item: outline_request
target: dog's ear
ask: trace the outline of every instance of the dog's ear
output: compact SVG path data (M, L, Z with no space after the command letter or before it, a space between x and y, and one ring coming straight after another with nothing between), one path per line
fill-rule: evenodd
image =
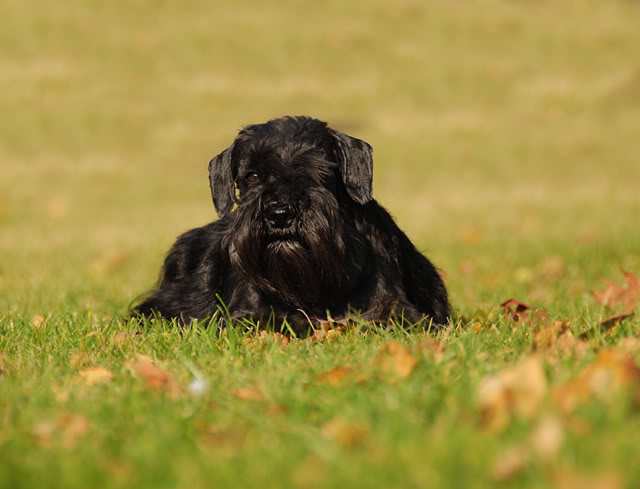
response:
M343 182L348 193L353 200L360 204L365 204L372 200L373 160L372 154L373 152L372 147L364 141L357 139L335 130L330 130L331 135L335 143L336 153Z
M236 143L212 159L209 163L209 179L213 202L217 213L222 218L229 214L233 207L235 200L235 188L233 176L232 161L233 150Z

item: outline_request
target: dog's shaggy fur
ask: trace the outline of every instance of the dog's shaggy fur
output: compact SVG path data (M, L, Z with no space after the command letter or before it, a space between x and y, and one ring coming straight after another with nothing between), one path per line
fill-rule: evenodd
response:
M415 324L422 319L441 325L448 320L449 306L445 287L435 268L413 245L385 209L372 198L372 148L365 142L329 128L324 122L305 117L286 117L244 128L231 146L209 162L209 173L214 205L221 219L205 226L188 231L179 237L166 258L159 283L134 310L137 314L148 316L155 314L184 321L211 318L223 303L233 318L250 318L261 321L285 319L298 332L308 329L308 319L341 319L351 313L358 313L363 319L386 322L392 315Z

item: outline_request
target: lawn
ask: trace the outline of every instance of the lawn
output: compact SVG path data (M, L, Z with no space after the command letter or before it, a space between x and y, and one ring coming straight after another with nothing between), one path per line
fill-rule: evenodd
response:
M640 435L640 289L640 219L640 4L630 0L563 2L490 0L465 2L308 2L288 0L270 6L243 0L222 5L201 1L165 2L4 0L0 5L0 457L0 488L234 487L625 488L638 487ZM286 114L310 114L374 146L374 195L445 275L455 313L451 327L436 333L362 324L319 333L305 340L236 327L223 330L198 324L182 334L170 324L126 322L128 305L155 282L164 255L177 234L215 219L207 178L207 161L229 145L240 127ZM500 305L511 297L532 307L520 317ZM624 311L626 318L602 321Z

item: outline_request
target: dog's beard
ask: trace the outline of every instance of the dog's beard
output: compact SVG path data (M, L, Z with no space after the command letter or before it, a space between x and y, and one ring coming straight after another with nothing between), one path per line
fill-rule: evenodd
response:
M295 307L310 310L338 293L343 284L345 249L342 233L342 224L337 203L333 197L327 201L320 192L316 199L311 197L312 202L299 218L295 227L291 232L274 232L268 229L252 206L238 208L232 238L232 262L247 280L260 289Z

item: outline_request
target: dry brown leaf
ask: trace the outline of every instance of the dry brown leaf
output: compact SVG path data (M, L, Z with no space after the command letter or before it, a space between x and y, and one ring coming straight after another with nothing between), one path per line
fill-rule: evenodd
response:
M570 332L569 329L569 323L565 321L555 320L550 326L544 327L537 331L534 337L534 346L536 351L543 350L547 350L555 347L560 336Z
M315 382L328 384L334 386L338 385L344 381L349 375L353 370L349 367L343 366L334 368L315 377Z
M627 312L634 309L637 304L640 304L640 280L634 273L622 271L626 282L627 286L620 286L609 281L604 281L607 285L605 289L601 291L592 290L591 294L598 303L604 306L615 307L622 304Z
M331 341L344 332L348 323L346 319L341 320L322 320L318 321L319 328L313 329L313 333L305 340L314 342Z
M177 398L180 393L180 389L172 374L156 365L146 355L136 354L137 361L129 364L130 370L136 374L139 378L143 380L145 384L149 389L165 393L172 398Z
M32 316L31 322L31 326L37 329L40 328L43 323L45 319L45 317L39 314Z
M83 352L78 352L72 355L71 359L70 360L70 364L71 368L78 368L83 366L89 363L89 357L87 352L81 351Z
M629 353L637 353L640 349L640 338L634 337L627 337L620 340L616 346L621 349Z
M578 339L571 333L569 323L565 321L555 320L551 325L544 327L537 331L534 337L534 347L535 351L543 352L548 354L552 357L562 354L571 354L582 355L588 350L589 346L587 342Z
M262 401L264 398L263 394L256 388L239 388L232 390L232 394L237 398L242 400L255 401Z
M138 353L136 353L135 356L137 362L144 362L154 364L154 360L149 356L144 354Z
M282 334L278 332L269 332L264 330L260 330L256 336L246 338L246 342L251 345L256 344L264 344L273 341L279 342L282 350L285 351L290 342L290 336Z
M481 425L485 428L491 430L500 430L506 428L514 414L526 418L531 418L536 414L547 389L546 379L540 358L536 356L530 356L513 367L486 379L479 385L477 400L481 413Z
M109 370L105 368L101 367L90 367L83 370L78 374L84 381L86 385L91 386L98 384L107 383L111 381L113 377L113 373Z
M85 416L79 415L61 415L57 417L56 422L61 432L61 439L64 447L69 448L74 447L78 440L86 435L89 429L90 422Z
M381 346L376 361L377 365L384 371L392 376L393 379L403 379L409 376L415 368L417 362L410 349L397 342L389 342Z
M2 351L0 351L0 375L3 375L4 371L5 373L4 356L4 352Z
M552 398L564 412L570 412L579 405L593 398L606 399L614 393L624 387L632 387L636 389L636 393L640 396L640 369L628 353L620 349L602 350L595 361L584 368L574 380L557 386L553 389Z
M497 481L503 481L510 480L524 469L530 458L528 453L523 447L511 447L499 455L494 462L492 469L492 478Z
M515 323L521 320L524 322L532 322L536 320L544 319L548 318L548 314L543 310L538 308L534 308L517 300L512 298L499 305L504 311L505 320L511 318Z
M319 342L323 341L324 338L326 334L326 331L322 328L318 328L320 329L314 329L312 335L305 340L310 341Z
M32 429L32 435L37 439L40 444L47 447L51 445L52 438L58 428L58 426L55 420L43 420L35 423Z
M193 424L200 436L200 440L206 445L212 445L219 449L223 447L234 449L238 449L242 447L246 438L246 432L242 429L235 427L231 428L227 427L216 427L202 421L195 421Z
M444 355L444 344L435 340L432 338L427 338L420 343L416 345L415 349L416 353L421 351L425 354L433 357L435 363L439 363L442 359Z
M325 437L333 440L342 445L351 447L361 444L367 438L369 431L365 425L361 423L350 422L339 418L333 420L325 425L322 430Z
M555 459L561 447L564 437L564 430L561 421L554 417L547 417L539 422L533 431L531 435L530 441L533 451L537 457L543 460L548 461Z
M277 416L288 413L288 409L285 405L276 403L268 407L267 412L270 416Z
M613 315L603 319L599 324L601 328L606 330L610 330L624 320L630 318L634 316L634 312L629 311L618 314Z

